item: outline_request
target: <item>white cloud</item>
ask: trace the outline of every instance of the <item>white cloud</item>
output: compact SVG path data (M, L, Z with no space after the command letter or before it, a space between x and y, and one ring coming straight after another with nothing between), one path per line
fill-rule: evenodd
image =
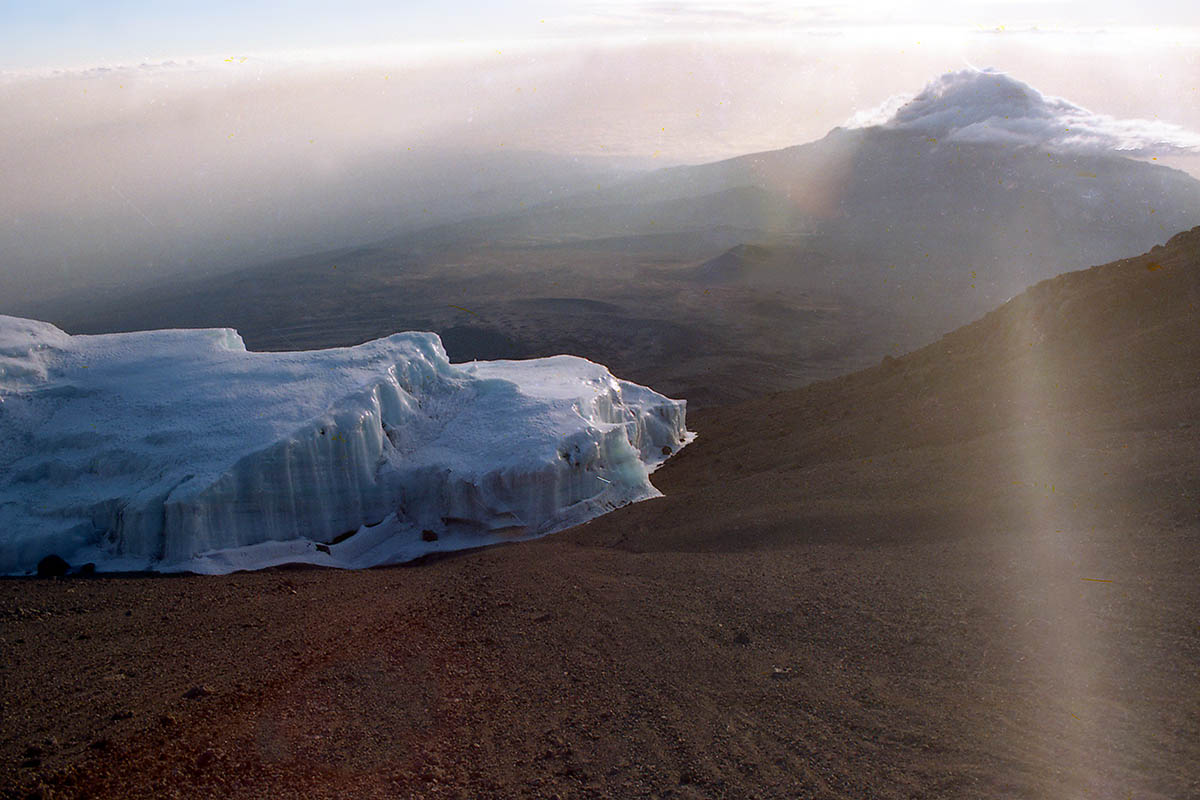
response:
M1042 147L1080 153L1119 152L1126 155L1138 156L1200 153L1200 134L1167 122L1141 119L1120 119L1092 112L1062 98L1044 95L1028 85L999 71L968 69L939 76L916 95L896 95L874 109L856 114L847 123L848 128L876 126L896 130L910 130L950 142L991 142Z

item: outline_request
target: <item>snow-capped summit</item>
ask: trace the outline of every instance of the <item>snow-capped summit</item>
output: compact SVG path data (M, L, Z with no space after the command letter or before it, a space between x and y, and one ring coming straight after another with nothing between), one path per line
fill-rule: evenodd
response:
M1053 120L1063 115L1087 113L1082 109L1064 100L1045 96L1027 84L1000 72L963 70L942 75L932 81L900 108L883 126L896 129L913 129L932 134L948 135L959 134L973 126L1001 120L1015 120L1027 125L1031 121Z
M293 353L249 353L235 330L169 330L73 337L46 323L0 315L0 574L28 573L48 553L106 568L224 572L292 562L358 567L401 561L429 552L544 534L656 494L647 471L685 443L684 404L613 377L603 366L575 357L452 365L434 333L403 333L349 348Z
M1123 120L1092 112L1065 99L1046 95L1010 75L994 70L969 69L944 74L931 81L918 94L893 97L874 110L857 115L849 122L849 127L879 127L891 130L903 130L958 143L987 143L1038 146L1079 154L1114 152L1131 155L1200 151L1200 135L1161 121L1129 119Z

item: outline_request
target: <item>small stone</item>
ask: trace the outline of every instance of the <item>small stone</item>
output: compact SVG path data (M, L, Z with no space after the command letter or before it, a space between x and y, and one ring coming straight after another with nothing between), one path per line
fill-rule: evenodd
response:
M436 532L432 530L428 529L423 529L421 536L422 540L426 542L432 542L437 540L438 536Z
M195 764L197 769L204 769L212 764L217 758L215 751L210 749L206 750L197 757Z
M664 445L661 449L662 454L665 456L671 455L673 451L671 447Z
M111 744L110 740L101 738L94 741L89 745L90 749L102 751L108 749Z
M331 554L331 550L329 546L318 542L315 546L315 549L320 552L327 554Z
M134 717L134 711L127 709L123 709L116 712L112 715L112 720L116 721L130 719Z
M750 644L750 639L748 635L744 632L738 632L733 639L733 643L739 645L746 645Z
M160 725L167 727L172 726L177 723L177 719L173 714L167 713L159 716L158 720Z
M70 567L68 563L62 558L55 554L51 554L42 559L37 566L37 577L60 577L66 575Z
M96 571L96 565L90 562L82 565L79 569L78 574L84 576L94 575Z
M24 755L28 758L37 758L43 755L45 751L42 746L34 745L30 745L25 748Z
M199 686L195 686L186 691L183 696L186 699L194 700L209 696L209 695L213 694L213 690L207 685L201 685Z

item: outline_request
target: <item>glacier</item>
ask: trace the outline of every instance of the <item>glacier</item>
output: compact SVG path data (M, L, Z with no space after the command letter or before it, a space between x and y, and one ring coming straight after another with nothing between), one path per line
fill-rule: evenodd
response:
M614 377L605 367L571 355L520 361L450 363L436 333L408 332L344 348L296 352L251 352L233 329L164 330L72 336L47 322L0 315L0 574L28 574L49 553L102 570L222 573L293 563L359 568L406 561L429 553L539 536L586 521L619 506L659 495L648 473L693 438L685 426L685 403Z

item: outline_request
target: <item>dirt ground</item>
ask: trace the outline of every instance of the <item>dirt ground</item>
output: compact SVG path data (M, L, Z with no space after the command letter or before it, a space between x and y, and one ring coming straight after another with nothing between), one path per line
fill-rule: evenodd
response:
M286 568L220 577L125 576L0 582L0 797L463 797L1179 798L1200 796L1200 247L1200 229L1145 257L1055 279L928 348L851 376L690 416L699 439L653 476L666 495L539 541L489 548L408 566L352 572Z

